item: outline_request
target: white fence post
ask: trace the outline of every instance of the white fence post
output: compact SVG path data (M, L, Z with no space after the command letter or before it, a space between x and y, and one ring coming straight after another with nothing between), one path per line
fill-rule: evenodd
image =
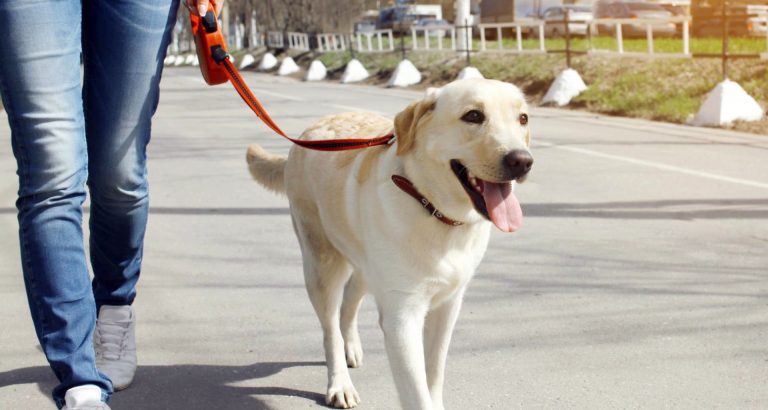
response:
M545 37L543 31L543 23L539 21L521 21L517 22L497 23L485 24L481 24L477 27L480 32L480 51L500 52L507 51L519 53L532 52L546 52ZM525 27L538 27L539 31L539 45L537 49L525 50L522 35L522 29ZM510 48L504 48L504 29L514 30L514 40L515 44ZM489 41L494 41L493 37L489 39L485 34L486 30L492 30L496 33L495 37L496 47L490 47L488 44Z
M653 40L653 31L652 26L649 22L646 26L647 43L648 51L649 55L654 53Z
M360 32L353 34L353 38L348 39L343 35L332 34L332 36L341 36L341 49L346 49L356 42L357 46L357 51L365 53L392 51L394 50L393 37L393 33L391 29L387 30L377 30L364 32ZM388 35L389 45L385 48L384 41L384 35ZM318 43L320 43L320 35L318 35ZM374 35L376 39L374 40Z
M622 22L617 22L616 25L616 33L617 49L618 53L623 54L624 51L623 46Z

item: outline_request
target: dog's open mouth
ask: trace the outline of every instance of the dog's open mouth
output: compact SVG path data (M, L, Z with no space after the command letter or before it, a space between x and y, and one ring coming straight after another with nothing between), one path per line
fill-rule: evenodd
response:
M513 192L512 181L497 183L484 180L475 176L458 160L450 160L451 168L463 187L477 211L496 225L499 230L506 232L514 232L522 225L522 211L519 202Z

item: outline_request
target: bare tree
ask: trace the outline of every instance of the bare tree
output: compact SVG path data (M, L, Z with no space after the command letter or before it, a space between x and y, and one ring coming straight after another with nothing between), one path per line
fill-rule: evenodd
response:
M228 0L231 4L232 13L243 13L242 20L249 21L250 17L246 18L245 13L255 12L258 23L271 30L286 31L317 32L347 32L351 30L355 21L370 2L363 0L265 0L258 1L253 0Z

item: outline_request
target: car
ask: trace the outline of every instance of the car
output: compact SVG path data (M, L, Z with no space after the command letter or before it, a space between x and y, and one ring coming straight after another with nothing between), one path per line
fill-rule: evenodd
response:
M572 36L587 36L589 32L589 22L593 16L591 7L587 6L573 5L565 5L563 6L551 7L545 10L540 19L545 21L544 32L547 38L564 36L566 32L566 26L564 22L566 11L569 11L569 19L568 30ZM533 34L538 35L538 29L536 29Z
M660 20L660 22L652 25L651 28L654 35L672 36L678 31L675 22L664 22L664 20L669 20L673 17L672 13L661 6L657 4L637 1L621 1L599 0L595 3L593 15L595 19L643 19ZM647 25L643 23L629 23L627 24L622 24L622 34L626 37L642 37L646 36L647 30ZM597 30L599 34L611 35L615 33L615 24L597 24Z
M354 32L357 33L370 33L376 30L376 24L375 22L365 21L359 21L361 22L356 22L354 25Z
M661 2L657 3L666 10L670 12L673 18L680 19L684 19L690 16L687 8L683 6L676 0L664 0ZM676 31L678 35L682 35L684 29L684 25L682 21L679 21L675 23L676 25Z
M420 19L414 23L412 27L417 30L424 30L426 35L434 37L443 37L446 35L447 31L451 29L452 25L443 19Z
M768 29L768 0L747 0L745 1L732 1L728 3L728 35L740 37L753 36L765 37ZM722 8L722 0L711 0L707 2L696 2L691 4L691 13L692 21L691 30L693 36L704 37L721 36L723 31Z
M768 32L768 17L761 16L759 17L750 17L747 22L747 30L749 35L752 36L765 37Z

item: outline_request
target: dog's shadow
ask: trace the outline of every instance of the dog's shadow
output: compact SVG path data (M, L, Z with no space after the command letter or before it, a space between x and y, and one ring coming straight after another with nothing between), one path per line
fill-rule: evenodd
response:
M130 388L113 395L109 405L116 409L163 409L167 410L218 409L272 409L263 399L263 396L285 396L302 398L324 407L325 399L323 394L283 387L269 386L241 386L245 381L269 377L289 368L309 366L324 366L325 362L266 362L239 366L193 365L139 366L135 380ZM14 385L36 383L41 392L48 398L57 383L49 367L38 366L12 370L0 373L0 388Z

